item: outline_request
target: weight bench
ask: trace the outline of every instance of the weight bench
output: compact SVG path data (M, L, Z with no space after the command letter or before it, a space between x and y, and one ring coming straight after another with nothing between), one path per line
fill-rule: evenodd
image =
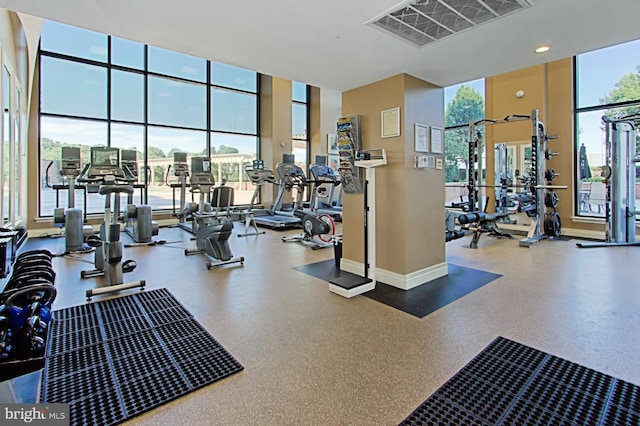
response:
M456 215L448 210L445 210L445 242L447 242L464 237L466 234L463 230L459 230L455 229L455 219Z
M473 236L469 248L478 249L478 242L482 233L487 233L491 236L494 236L500 238L513 238L512 235L501 230L497 225L497 221L509 215L509 213L495 213L471 212L469 213L458 215L458 221L462 226L467 226L469 230L473 231ZM468 226L474 224L476 226Z

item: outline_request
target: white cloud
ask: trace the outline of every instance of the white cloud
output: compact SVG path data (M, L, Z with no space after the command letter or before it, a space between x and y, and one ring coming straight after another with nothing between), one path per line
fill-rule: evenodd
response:
M106 123L101 123L77 120L41 117L41 136L65 143L75 144L96 145L106 145L107 139Z
M184 67L180 68L180 71L186 74L193 75L198 75L200 72L200 70L196 68L186 66L182 66Z
M101 56L106 56L106 50L104 47L92 45L89 49L90 52Z

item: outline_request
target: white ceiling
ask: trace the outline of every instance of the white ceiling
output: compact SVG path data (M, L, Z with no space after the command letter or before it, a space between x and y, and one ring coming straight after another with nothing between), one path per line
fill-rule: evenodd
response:
M400 4L397 0L284 0L262 1L183 0L179 1L157 0L0 0L0 7L110 34L254 70L263 73L339 91L355 88L401 73L407 73L440 86L444 86L505 72L640 38L640 0L529 0L530 8L419 48L364 23ZM534 48L542 44L552 45L552 51L542 55L533 53Z

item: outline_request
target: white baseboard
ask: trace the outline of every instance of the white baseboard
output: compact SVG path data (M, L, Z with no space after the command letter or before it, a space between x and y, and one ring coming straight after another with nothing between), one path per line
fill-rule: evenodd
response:
M353 261L348 259L342 258L340 264L340 269L347 272L358 275L363 276L364 272L364 264L362 263Z
M602 240L604 241L605 237L604 231L600 231L586 230L562 227L562 235L566 236L575 237L587 238L591 239Z
M376 268L376 280L403 290L408 290L429 282L448 274L448 264L445 262L431 266L427 268L404 275Z
M346 298L350 298L356 296L374 289L375 287L375 282L371 282L366 284L361 285L352 289L346 289L339 286L333 284L329 284L329 290L334 293Z
M376 268L375 275L376 280L384 283L404 290L408 290L448 274L448 264L445 262L405 275L400 274L379 268ZM362 276L364 271L363 264L358 262L343 258L341 261L341 270Z

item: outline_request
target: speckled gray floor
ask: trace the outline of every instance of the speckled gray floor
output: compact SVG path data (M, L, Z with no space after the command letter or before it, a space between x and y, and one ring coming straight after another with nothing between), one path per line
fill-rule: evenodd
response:
M246 370L131 420L128 424L260 425L396 425L494 339L500 335L632 383L640 384L640 336L637 331L640 320L640 265L638 248L576 249L574 241L544 241L530 248L518 248L518 240L481 239L479 250L467 249L470 237L447 243L447 261L503 275L493 282L421 319L362 296L347 300L329 292L327 283L291 268L331 258L332 249L315 251L298 244L280 242L282 235L297 231L273 232L250 238L231 237L233 254L246 257L245 265L207 271L203 256L184 257L182 247L193 247L188 234L176 228L160 230L162 239L186 241L179 245L125 249L127 257L137 258L139 267L126 277L147 280L148 289L166 287L225 348L244 366ZM84 291L98 283L98 279L79 280L79 271L91 265L76 260L56 258L59 294L54 307L59 308L85 303ZM61 250L63 239L53 241Z

